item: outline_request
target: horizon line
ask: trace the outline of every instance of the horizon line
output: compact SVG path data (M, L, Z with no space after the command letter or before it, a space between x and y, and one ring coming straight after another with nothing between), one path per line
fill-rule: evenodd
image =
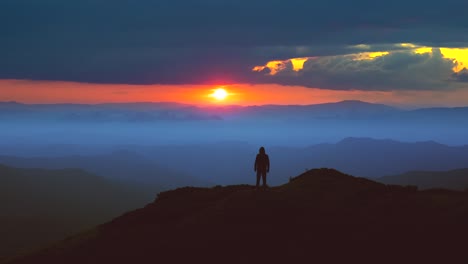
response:
M171 104L175 105L196 107L203 108L223 108L236 107L240 108L274 106L282 107L293 106L304 106L302 107L346 103L352 102L373 105L388 106L396 109L405 110L432 109L436 108L445 109L467 108L468 105L460 106L449 106L427 105L428 106L416 105L411 106L405 105L399 105L376 102L371 102L355 99L357 100L343 100L312 104L254 104L250 105L230 104L212 103L198 104L194 103L194 104L172 101L151 101L111 102L86 103L76 102L51 102L41 103L39 102L31 103L14 100L6 101L0 101L0 104L12 104L36 106L55 105L77 105L88 106L111 105L120 105L143 104Z

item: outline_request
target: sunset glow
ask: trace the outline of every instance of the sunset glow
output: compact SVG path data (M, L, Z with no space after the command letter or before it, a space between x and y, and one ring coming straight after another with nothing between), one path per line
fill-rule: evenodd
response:
M294 72L295 71L299 71L303 69L304 63L309 59L307 58L295 58L290 60L292 64Z
M311 259L330 262L414 259L424 263L442 259L449 264L466 259L463 240L468 234L468 0L426 1L379 1L163 0L92 0L78 1L0 0L0 206L0 263L28 264L160 262L217 264L221 262L301 263Z
M219 101L225 100L228 95L228 92L223 88L218 88L212 91L214 92L210 95L210 96Z
M379 57L385 56L391 53L388 52L365 52L361 53L355 54L350 55L354 57L354 60L372 60Z
M450 59L454 61L456 65L452 68L454 72L459 72L465 68L467 68L468 62L468 48L455 48L439 47L440 51L444 58ZM430 47L418 47L413 51L417 54L432 54L434 48Z
M273 84L258 85L240 84L232 84L207 91L206 86L202 85L136 85L98 84L67 82L33 81L19 80L0 80L0 101L15 101L23 103L43 104L64 103L80 103L89 104L127 102L173 102L193 105L206 106L216 104L239 105L252 105L275 104L280 105L303 104L315 104L348 100L358 100L404 106L418 105L431 106L460 106L465 105L468 99L468 90L461 90L455 91L448 95L444 95L443 91L408 91L403 93L388 91L359 91L355 90L345 91L303 87L299 86L285 86ZM212 96L218 88L225 90L227 95L223 100L219 100Z

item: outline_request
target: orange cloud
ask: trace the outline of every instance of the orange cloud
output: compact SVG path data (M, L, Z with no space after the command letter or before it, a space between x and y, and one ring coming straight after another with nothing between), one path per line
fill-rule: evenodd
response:
M267 62L267 64L263 66L255 66L253 69L253 71L257 71L258 72L262 71L267 68L270 70L270 75L274 75L283 70L286 69L286 63L289 61L285 61L275 60L276 61L271 61Z
M252 68L252 71L259 72L264 71L262 70L268 69L270 70L269 75L275 75L279 72L286 70L288 68L288 64L292 65L292 70L295 71L299 71L303 69L304 64L307 60L311 58L312 57L306 57L302 58L293 58L286 60L283 61L279 60L270 61L265 64L266 65L260 66L256 66Z

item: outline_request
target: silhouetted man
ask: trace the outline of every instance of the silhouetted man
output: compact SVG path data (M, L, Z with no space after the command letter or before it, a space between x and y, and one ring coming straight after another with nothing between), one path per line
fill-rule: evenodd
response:
M263 187L266 187L266 176L269 171L270 167L270 163L268 155L265 153L265 149L266 148L262 147L259 150L259 154L257 154L255 162L254 169L257 173L257 178L256 185L257 189L259 187L260 177L262 177L263 183Z

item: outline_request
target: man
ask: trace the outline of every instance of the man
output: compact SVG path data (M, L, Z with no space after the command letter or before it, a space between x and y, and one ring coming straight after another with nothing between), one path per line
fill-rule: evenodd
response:
M257 173L257 177L256 186L257 189L259 187L260 177L262 177L263 183L263 187L267 187L266 182L266 175L269 171L270 165L269 157L268 156L265 152L265 148L261 147L259 150L259 154L257 154L254 167L254 171L258 172Z

